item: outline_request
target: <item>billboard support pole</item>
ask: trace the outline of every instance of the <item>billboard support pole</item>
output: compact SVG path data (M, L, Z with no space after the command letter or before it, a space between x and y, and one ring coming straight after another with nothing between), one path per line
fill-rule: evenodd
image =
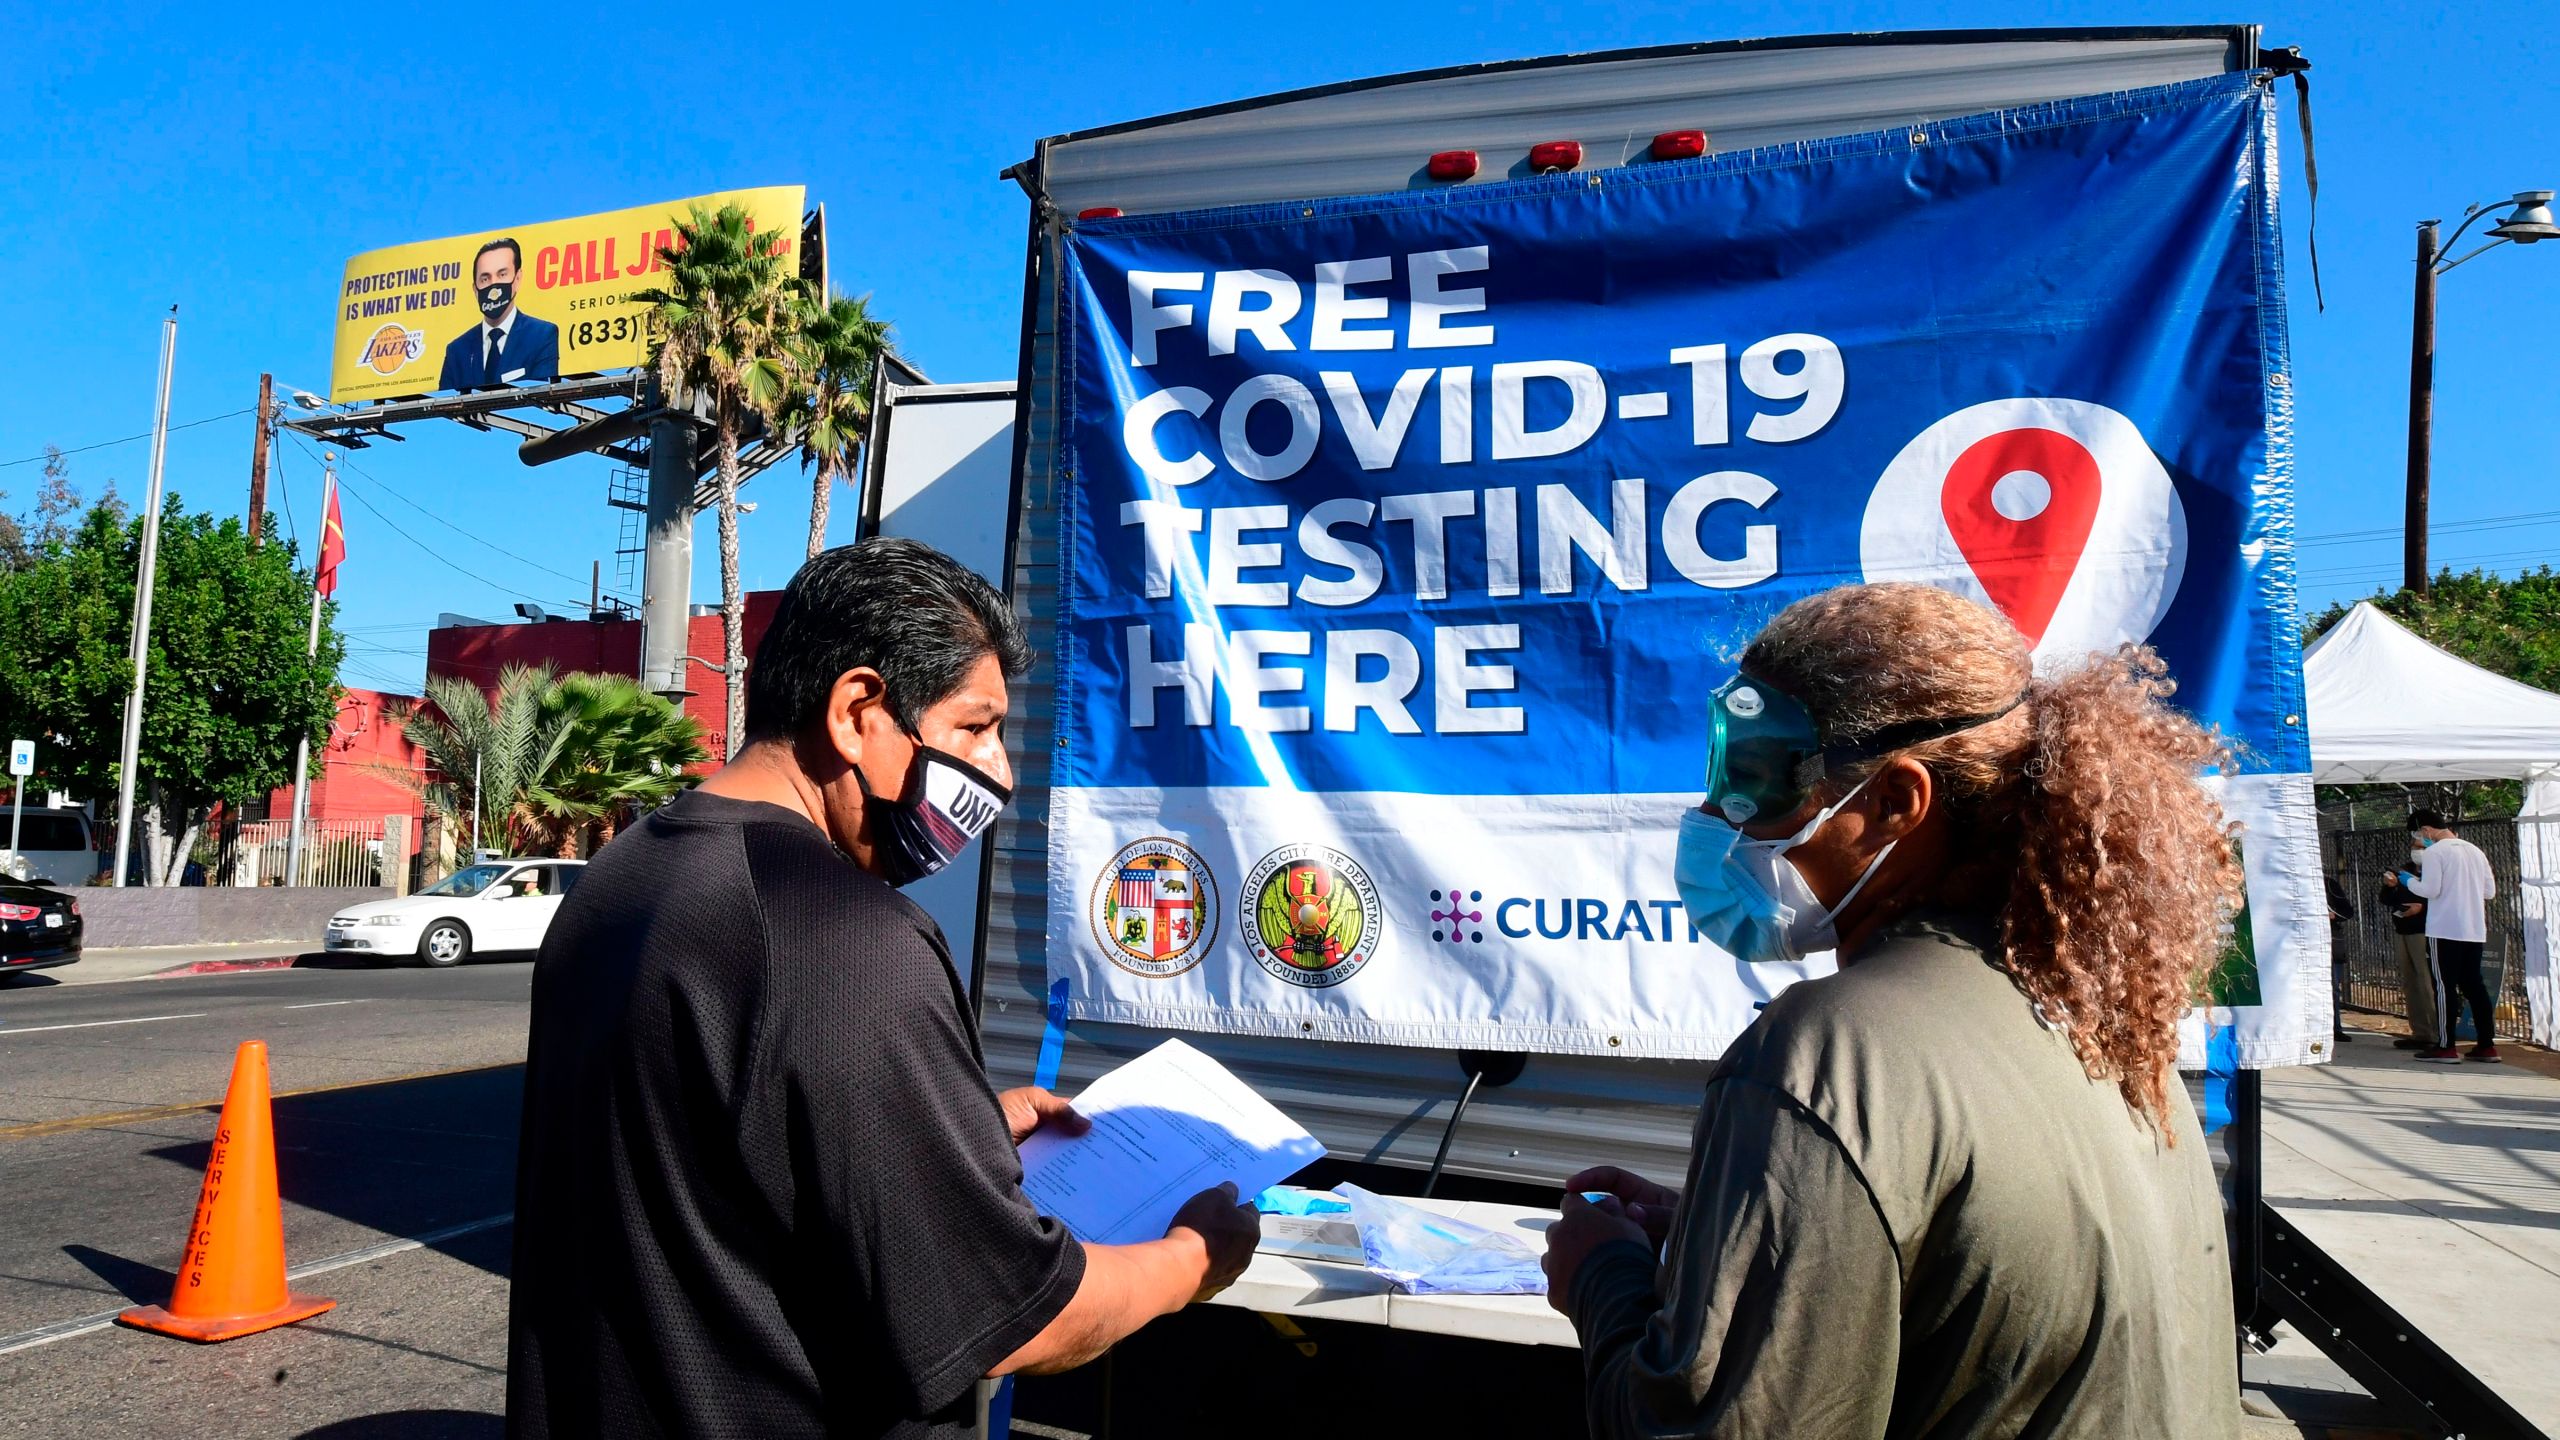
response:
M649 425L646 543L643 574L641 684L680 705L689 691L685 657L688 647L696 474L692 428L683 412L664 413ZM664 404L658 381L652 376L645 405Z
M145 511L143 521L130 652L134 680L126 704L120 761L115 865L111 886L124 888L132 846L133 805L148 664L150 628L162 501L166 439L178 308L173 304L165 321Z

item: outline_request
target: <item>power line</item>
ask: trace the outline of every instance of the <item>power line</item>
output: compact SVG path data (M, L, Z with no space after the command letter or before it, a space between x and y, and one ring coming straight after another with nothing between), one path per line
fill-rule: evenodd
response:
M568 609L576 608L574 603L545 598L501 584L460 565L401 526L369 501L362 492L341 487L342 491L400 536L440 563L460 574L492 589L540 604ZM308 453L310 448L297 437L294 443Z
M63 456L75 455L151 438L152 431L69 449L52 450L32 456L0 463L0 468L7 468L44 461L57 453ZM189 429L252 413L257 407L251 406L222 414L167 427L170 432Z
M462 536L521 563L571 582L584 578L558 571L503 547L457 525L414 501L394 487L356 466L342 456L341 463L347 470L363 477L369 483L380 487L395 499Z
M2432 523L2429 527L2431 534L2466 533L2530 527L2560 522L2560 510ZM2333 532L2303 538L2297 541L2297 548L2400 539L2406 533L2403 526L2390 526L2358 531Z
M2305 573L2301 583L2328 587L2381 582L2405 573L2400 565L2343 568ZM2447 557L2438 561L2438 569L2458 565L2474 567L2492 566L2521 562L2540 561L2547 564L2560 559L2560 552L2549 548Z

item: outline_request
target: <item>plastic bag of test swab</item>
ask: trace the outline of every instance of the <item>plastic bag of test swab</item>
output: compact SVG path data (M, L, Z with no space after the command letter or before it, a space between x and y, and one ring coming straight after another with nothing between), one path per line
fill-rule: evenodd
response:
M1351 1203L1367 1267L1411 1294L1544 1294L1547 1287L1538 1256L1523 1241L1344 1183L1333 1191Z

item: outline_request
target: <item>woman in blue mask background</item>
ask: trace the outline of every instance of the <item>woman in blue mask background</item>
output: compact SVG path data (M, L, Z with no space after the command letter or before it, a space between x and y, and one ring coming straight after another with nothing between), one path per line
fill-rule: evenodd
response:
M2199 779L2230 760L2220 740L2167 702L2172 688L2156 656L2135 646L2038 675L2022 637L1998 613L1929 586L1848 586L1792 604L1749 646L1734 680L1704 698L1710 789L1678 837L1678 880L1693 919L1743 964L1836 949L1840 972L1784 991L1713 1071L1681 1190L1606 1166L1575 1176L1549 1245L1550 1300L1575 1321L1585 1356L1591 1434L1615 1436L2232 1436L2239 1426L2233 1323L2221 1209L2199 1127L2174 1073L2178 1024L2219 955L2242 885L2228 825Z

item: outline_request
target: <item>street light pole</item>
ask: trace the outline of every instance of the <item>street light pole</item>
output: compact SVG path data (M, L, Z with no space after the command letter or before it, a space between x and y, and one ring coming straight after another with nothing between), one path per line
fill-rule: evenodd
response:
M2437 277L2501 244L2529 244L2560 237L2550 206L2554 191L2515 192L2509 200L2473 205L2450 238L2438 244L2438 220L2420 221L2414 296L2406 505L2404 521L2404 588L2422 598L2429 593L2427 542L2430 484ZM2494 239L2452 260L2444 258L2471 225L2494 209L2512 207L2509 214L2487 232Z
M133 678L126 705L120 763L115 867L110 885L124 887L132 845L132 815L145 692L162 499L167 426L177 324L177 307L173 304L165 320L146 502L138 564L137 585L130 653Z

